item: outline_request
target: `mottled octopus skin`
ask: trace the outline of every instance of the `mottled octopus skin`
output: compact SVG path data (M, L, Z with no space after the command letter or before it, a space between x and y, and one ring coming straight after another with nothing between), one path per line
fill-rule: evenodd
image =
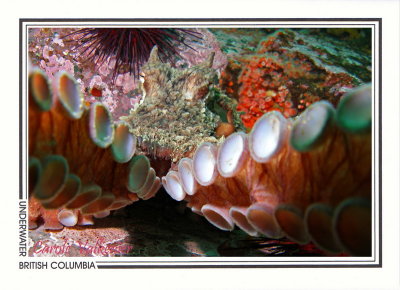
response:
M201 142L207 141L218 142L214 135L215 129L220 122L220 117L207 108L205 100L210 94L210 90L217 82L217 73L212 67L214 53L210 55L203 63L187 68L174 68L168 63L161 62L158 53L156 45L152 51L147 63L141 67L143 96L139 106L132 108L129 115L120 118L130 124L132 128L131 132L139 137L138 147L147 154L157 159L166 159L176 163L180 159L191 154Z
M78 218L77 224L93 224L92 217L100 217L105 216L111 211L127 205L143 197L150 198L146 195L150 190L153 196L157 189L159 182L153 187L147 182L147 193L128 187L129 182L128 178L133 160L129 162L133 154L127 154L124 160L113 155L114 148L107 148L124 134L123 130L116 130L118 124L107 118L107 108L99 104L92 104L91 108L83 107L83 100L79 94L80 89L75 80L64 73L60 73L60 77L53 84L53 89L44 74L37 70L31 72L29 82L29 157L37 167L30 167L29 174L29 224L31 229L37 227L40 220L44 221L44 229L63 229L58 217L69 215ZM30 168L43 168L43 163L46 158L64 158L69 166L69 173L79 180L81 185L77 195L72 198L61 197L65 186L50 196L39 196L38 189L41 183L50 181L43 181L38 171ZM65 110L60 101L60 97L63 93L67 95L77 94L71 103L70 110ZM78 199L78 195L88 188L94 188L95 193L85 198ZM89 126L89 121L94 113L99 115L99 122L95 126ZM133 138L125 138L115 146L129 140L129 145L136 146ZM93 139L93 133L100 132L99 138ZM64 86L60 87L59 81L63 76ZM46 102L46 96L50 96L54 100ZM101 131L96 131L97 126L105 129ZM100 106L99 112L94 111L96 106ZM141 180L145 181L147 177L143 176ZM159 177L152 179L153 183ZM145 175L149 171L143 170ZM144 161L148 159L142 156Z
M183 166L178 166L178 171L171 172L163 180L164 186L173 198L179 200L186 199L188 207L196 213L203 215L213 224L222 230L232 230L235 224L252 236L262 235L272 238L281 238L285 236L299 243L304 244L312 241L318 246L329 253L346 252L353 255L368 256L371 251L371 181L372 175L370 113L367 112L366 129L359 132L354 132L341 128L338 123L344 123L335 114L333 107L327 102L314 103L312 108L322 109L331 114L314 143L301 148L293 144L297 134L304 134L299 130L293 133L296 122L290 119L286 120L280 113L275 112L267 113L264 117L269 120L281 120L285 128L281 128L281 140L277 150L264 160L256 161L251 151L253 131L248 134L236 133L230 136L219 146L205 142L199 146L193 158L193 162L189 159L182 160L191 171L195 180L183 176L188 175ZM221 172L220 160L221 148L232 138L243 140L242 153L239 159L236 155L226 162L239 164L232 176L227 176L226 172ZM216 165L209 165L203 173L197 173L196 154L209 157ZM366 111L369 107L370 87L367 87ZM299 116L297 123L306 122L309 115ZM208 184L202 183L204 179L199 174L210 176ZM189 187L182 182L190 179ZM296 128L301 128L298 123Z

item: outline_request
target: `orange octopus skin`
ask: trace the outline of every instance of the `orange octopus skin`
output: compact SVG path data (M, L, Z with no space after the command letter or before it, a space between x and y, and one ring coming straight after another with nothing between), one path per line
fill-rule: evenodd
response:
M371 189L372 184L371 119L371 86L365 85L343 97L336 111L330 103L324 101L313 104L295 120L285 119L279 112L269 112L259 119L250 133L233 133L218 147L206 142L199 146L192 159L184 158L178 166L178 171L170 171L162 182L169 195L178 200L186 199L188 205L194 212L205 216L208 221L222 230L232 230L235 224L250 235L256 236L260 234L272 238L281 238L285 236L301 244L312 242L329 253L339 253L344 251L352 255L369 256L371 252Z
M51 88L48 79L41 71L35 70L30 73L29 84L29 155L30 159L29 174L29 226L32 230L43 221L45 229L62 229L64 225L68 226L93 224L93 217L104 217L111 211L125 206L141 198L148 198L148 193L154 195L159 186L159 177L154 177L151 182L146 180L151 169L147 157L141 155L133 157L137 140L129 132L129 126L124 122L112 122L108 109L99 103L92 104L90 108L84 106L79 86L74 79L65 73L60 73L56 83ZM144 184L147 191L143 192Z

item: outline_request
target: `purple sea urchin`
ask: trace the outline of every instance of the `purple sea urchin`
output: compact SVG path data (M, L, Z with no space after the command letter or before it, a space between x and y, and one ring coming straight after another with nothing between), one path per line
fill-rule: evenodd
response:
M88 60L100 65L114 55L116 61L113 70L113 79L118 73L129 72L138 78L141 66L148 60L151 51L154 46L158 47L159 55L162 61L172 61L174 56L179 56L179 45L183 45L190 48L189 40L198 40L202 39L201 33L186 29L158 28L83 28L63 37L66 38L73 35L78 35L79 44L77 48L82 54L86 54Z

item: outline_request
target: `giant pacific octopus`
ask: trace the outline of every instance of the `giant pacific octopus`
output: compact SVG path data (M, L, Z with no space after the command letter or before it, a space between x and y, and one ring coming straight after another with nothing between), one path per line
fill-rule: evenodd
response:
M182 70L174 69L168 64L160 63L155 47L148 62L142 69L144 80L143 87L145 98L140 106L132 110L131 115L114 122L107 107L100 103L84 105L79 86L73 77L62 71L52 84L40 70L34 68L29 75L29 226L32 230L44 221L44 229L55 230L67 226L93 224L93 217L100 218L139 199L148 199L155 195L162 184L169 195L177 201L185 200L192 211L203 216L220 230L231 231L237 226L250 236L264 236L275 239L286 237L300 244L312 242L325 252L369 256L371 252L371 157L371 86L367 84L352 90L342 97L337 107L325 101L316 102L295 118L286 119L280 112L268 112L259 119L249 133L238 131L225 138L215 138L214 131L221 119L204 105L218 76L211 67L212 56L203 64ZM159 165L167 159L167 167Z

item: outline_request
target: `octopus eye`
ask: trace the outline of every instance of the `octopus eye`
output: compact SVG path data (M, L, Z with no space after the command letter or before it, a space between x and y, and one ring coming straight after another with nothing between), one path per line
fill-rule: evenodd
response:
M141 83L144 83L145 81L145 74L142 72L140 72L139 75L139 79Z
M196 99L202 99L206 96L209 91L209 86L207 85L204 86L198 89L196 96Z

